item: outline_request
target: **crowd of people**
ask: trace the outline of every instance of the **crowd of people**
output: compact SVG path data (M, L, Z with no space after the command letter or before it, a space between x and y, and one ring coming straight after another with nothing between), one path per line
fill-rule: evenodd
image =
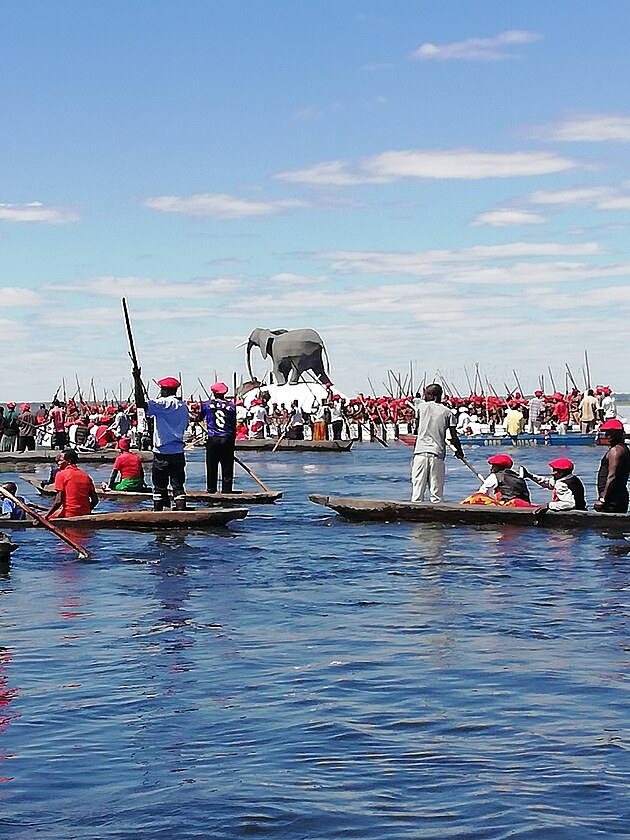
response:
M593 507L604 512L627 512L630 456L613 394L608 386L547 396L539 389L527 400L517 393L502 399L496 396L445 397L441 385L433 383L415 395L402 398L359 396L348 400L328 386L325 397L311 402L308 414L295 399L288 405L271 402L263 388L247 407L243 399L228 397L228 385L215 381L205 402L184 401L178 394L181 382L170 376L159 381L160 396L153 400L147 398L138 370L134 371L135 403L104 406L69 400L63 405L58 398L34 411L28 403L0 406L0 452L33 450L40 443L60 450L52 479L57 495L48 516L79 515L90 512L98 501L91 478L77 467L78 452L115 447L119 450L107 488L112 490L148 492L141 460L131 449L153 449L152 490L155 511L170 507L171 497L176 510L185 510L185 445L201 441L206 446L206 481L208 493L217 493L220 474L224 494L233 492L234 449L237 439L267 437L303 439L307 436L320 440L362 436L361 429L373 437L391 427L417 433L411 471L413 501L423 501L428 488L431 503L443 501L446 446L464 461L461 438L475 433L485 422L492 432L500 423L515 442L524 429L535 433L549 428L565 435L571 423L586 433L599 429L606 434L610 446L602 460L597 479L599 498ZM552 491L549 510L586 509L585 491L568 458L551 461L552 476L513 472L511 457L502 453L489 458L490 474L466 503L530 504L527 478ZM5 499L1 516L17 516L9 500Z

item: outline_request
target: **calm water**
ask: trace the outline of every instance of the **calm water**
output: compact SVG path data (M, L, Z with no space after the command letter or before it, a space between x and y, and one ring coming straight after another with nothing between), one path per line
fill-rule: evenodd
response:
M80 562L48 533L15 532L20 548L0 586L0 834L4 838L424 838L578 838L630 836L629 755L630 543L597 534L411 525L349 524L307 501L309 491L407 499L410 448L363 445L348 455L246 455L251 468L286 497L275 507L252 508L249 518L215 534L150 535L100 532L88 539L94 561ZM476 489L475 479L451 458L446 493L453 501ZM572 454L593 498L592 481L601 450L576 448ZM538 471L565 449L519 448L518 460ZM202 465L191 465L189 486L202 487ZM489 451L477 448L468 455L482 469Z

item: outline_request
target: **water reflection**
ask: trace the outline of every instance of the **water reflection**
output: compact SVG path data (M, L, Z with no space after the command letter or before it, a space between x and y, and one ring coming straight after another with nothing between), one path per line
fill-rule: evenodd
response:
M0 647L0 736L4 734L11 721L20 715L11 711L9 707L18 694L18 688L13 688L9 687L9 672L8 665L11 663L12 655L9 649L5 647ZM0 752L0 773L6 759L11 757ZM12 781L12 777L0 775L0 783L4 783Z

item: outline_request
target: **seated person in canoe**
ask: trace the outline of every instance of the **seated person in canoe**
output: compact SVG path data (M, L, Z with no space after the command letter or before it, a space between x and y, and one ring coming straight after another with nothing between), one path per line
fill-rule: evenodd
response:
M25 511L11 500L4 497L1 500L1 506L0 519L7 519L21 521L26 520L26 515ZM17 494L17 485L12 482L8 482L2 485L6 490L26 505L32 504L29 499Z
M59 470L55 477L54 484L56 495L52 505L47 514L46 519L61 517L81 516L89 514L98 503L98 499L93 482L90 476L78 467L78 455L76 451L71 449L66 449L57 456L57 462Z
M552 472L551 476L536 475L521 467L521 472L524 478L530 479L540 486L552 491L552 500L539 508L554 511L579 510L585 511L587 507L585 497L585 487L579 478L573 474L574 465L572 461L566 458L560 458L549 462Z
M513 469L513 460L508 454L500 453L487 458L490 465L490 473L480 486L478 494L489 496L493 500L504 504L517 500L529 504L531 500L526 482Z
M149 492L145 482L144 472L141 459L137 454L130 452L130 441L129 437L123 437L117 442L120 453L114 462L112 472L107 486L109 490L132 492Z

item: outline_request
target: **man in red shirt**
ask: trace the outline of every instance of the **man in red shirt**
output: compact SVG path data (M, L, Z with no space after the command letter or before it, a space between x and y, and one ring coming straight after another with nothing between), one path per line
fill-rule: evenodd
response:
M141 458L136 454L130 452L130 438L123 437L118 442L118 447L121 452L116 459L114 463L108 486L110 490L137 492L150 492L146 486ZM117 480L120 474L120 481Z
M557 423L557 433L564 436L567 432L569 416L569 409L563 395L556 392L555 397L557 401L554 406L552 414L555 418Z
M78 456L75 450L66 449L56 457L59 470L55 477L54 486L56 493L55 498L46 518L50 519L60 517L80 516L90 514L92 509L99 503L91 477L77 467Z

